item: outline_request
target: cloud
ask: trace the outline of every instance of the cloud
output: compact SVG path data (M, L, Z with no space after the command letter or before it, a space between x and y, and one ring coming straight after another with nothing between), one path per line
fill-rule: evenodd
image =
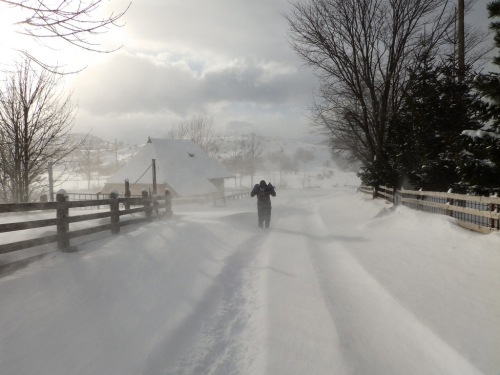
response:
M137 4L133 4L129 12L126 29L129 35L135 40L134 47L141 48L142 41L148 41L149 45L145 48L156 48L172 50L185 50L186 46L202 55L213 55L222 56L225 60L240 56L266 56L273 60L297 60L293 52L289 47L286 40L287 23L282 14L287 12L291 8L287 0L259 0L245 1L223 0L211 1L189 0L151 0Z
M76 127L79 132L92 129L108 139L116 133L132 142L147 135L163 136L170 127L193 114L205 113L212 115L223 131L243 133L252 132L268 135L296 136L305 133L307 120L303 115L305 104L310 98L316 80L308 69L301 69L301 62L286 41L287 24L282 14L291 9L288 0L259 0L245 1L223 0L212 1L186 0L150 0L138 4L134 3L125 17L126 25L120 31L122 50L101 58L73 79L74 97L78 98L80 109ZM120 9L128 0L113 1L112 9Z
M80 107L91 113L98 115L113 114L170 112L184 116L191 112L205 111L208 105L237 103L250 104L263 107L302 102L310 95L311 85L311 78L308 72L278 63L260 63L252 59L238 59L228 62L225 67L218 67L202 70L203 63L196 64L188 60L166 61L150 56L121 53L114 55L103 64L90 67L82 73L75 83L75 92L79 99Z

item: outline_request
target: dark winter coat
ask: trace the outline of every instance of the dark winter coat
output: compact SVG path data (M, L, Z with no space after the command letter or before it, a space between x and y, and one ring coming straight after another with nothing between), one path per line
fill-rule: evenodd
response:
M269 183L266 187L262 188L259 187L259 184L256 184L253 189L251 193L251 197L257 196L257 204L259 208L262 207L271 207L271 200L270 198L271 194L274 198L276 196L276 192L275 191L274 186Z

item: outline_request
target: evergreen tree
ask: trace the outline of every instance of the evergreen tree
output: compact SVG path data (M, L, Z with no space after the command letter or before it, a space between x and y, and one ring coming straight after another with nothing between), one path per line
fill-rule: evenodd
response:
M484 194L493 191L500 192L500 74L496 73L478 74L474 80L475 87L482 93L487 100L487 113L483 119L487 124L481 131L475 131L471 130L463 132L463 146L466 151L461 171L462 183L471 192ZM487 5L489 18L500 18L500 0L495 0ZM494 33L494 43L497 48L500 48L500 21L490 22L490 28ZM500 68L500 56L495 56L492 62Z
M468 130L463 132L462 142L464 149L462 156L462 162L460 168L461 182L460 182L462 189L470 193L485 195L492 192L500 193L500 136L497 132L481 130L476 131Z
M471 75L466 73L464 80L457 80L457 69L448 61L437 63L433 57L425 55L417 59L416 67L410 71L410 79L404 99L402 109L396 118L392 118L384 155L378 158L378 162L365 169L361 175L364 180L376 180L375 175L393 179L399 185L405 177L413 187L436 191L447 191L451 186L462 191L464 187L461 176L465 155L462 133L466 130L474 131L481 128L485 105L481 101L478 94L472 90Z

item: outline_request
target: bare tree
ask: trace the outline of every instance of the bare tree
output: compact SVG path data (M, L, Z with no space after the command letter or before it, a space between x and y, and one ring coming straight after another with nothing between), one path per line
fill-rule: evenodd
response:
M241 180L243 160L242 149L242 144L241 139L235 135L232 137L231 148L229 154L222 161L224 165L227 169L229 171L235 175L235 188L237 188L237 179L236 175L240 173L240 188L241 186Z
M48 162L58 163L78 146L71 141L69 133L73 125L76 112L75 106L71 102L71 96L65 96L59 86L61 77L45 70L34 69L30 60L27 59L17 65L17 71L8 76L0 91L0 151L2 163L2 174L8 181L8 186L12 200L18 202L27 202L39 191L46 186L45 175Z
M284 182L283 176L284 172L290 172L295 170L295 166L290 156L284 152L282 147L280 150L273 152L268 153L268 157L267 158L269 162L277 165L279 174L279 182L278 186L281 188L285 185L281 183Z
M167 132L166 138L171 139L190 139L202 149L211 157L215 158L219 157L222 140L215 125L213 116L204 115L194 115L189 118Z
M262 143L262 138L256 134L250 134L243 145L244 151L243 150L244 161L248 174L251 178L251 188L253 185L253 180L256 173L263 165L264 161L263 156L264 151Z
M3 203L8 203L10 200L11 195L8 187L10 182L9 177L6 172L6 170L7 160L5 160L4 155L5 154L1 149L0 151L0 202Z
M99 150L97 146L96 138L92 137L86 137L86 138L76 151L76 160L78 164L78 171L87 181L87 189L90 189L90 183L92 179L93 173L97 172L98 182L99 184L99 175L101 171L102 160L99 154Z
M416 56L425 51L433 53L451 49L448 40L455 21L454 3L447 0L311 0L294 3L291 13L285 16L289 24L289 39L293 48L306 64L314 68L322 83L319 91L311 106L313 124L318 132L328 136L335 150L368 165L383 151L390 118L399 110L407 79L407 67L412 64Z
M99 8L103 6L103 0L0 0L0 4L4 4L6 8L2 9L3 12L13 9L21 10L21 12L13 12L12 24L19 27L18 33L31 37L45 45L50 39L61 39L74 46L87 50L102 53L109 53L119 48L111 50L101 48L100 44L95 42L92 37L96 35L106 33L110 27L122 27L118 22L130 7L130 3L122 12L112 13L108 16L103 18L98 15ZM18 49L26 57L52 72L55 68L49 66L32 56L29 51ZM14 18L18 13L20 18Z

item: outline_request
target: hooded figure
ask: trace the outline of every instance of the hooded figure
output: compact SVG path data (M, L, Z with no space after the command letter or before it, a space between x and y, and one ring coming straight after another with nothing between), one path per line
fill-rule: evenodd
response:
M276 197L276 193L274 187L271 183L267 184L264 180L261 180L260 183L255 185L251 193L251 197L257 196L258 220L258 224L261 229L265 221L265 227L268 228L270 223L271 217L271 201L270 196Z

